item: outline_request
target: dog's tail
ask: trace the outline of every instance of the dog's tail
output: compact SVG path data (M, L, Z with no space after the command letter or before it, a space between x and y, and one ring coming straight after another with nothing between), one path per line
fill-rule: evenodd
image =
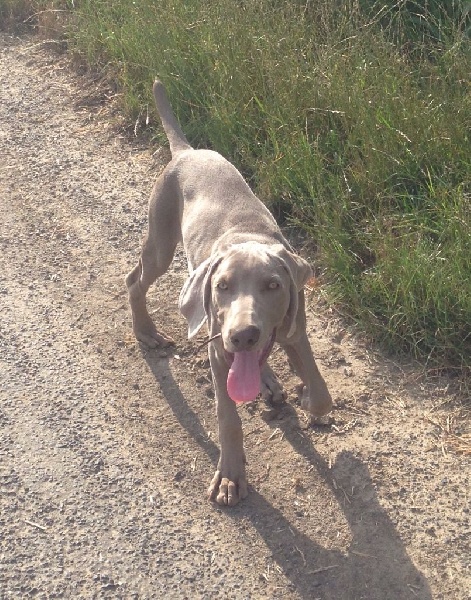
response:
M185 150L192 149L186 138L177 121L167 97L165 89L162 83L158 80L155 80L153 87L153 92L157 108L162 124L164 130L169 141L172 157Z

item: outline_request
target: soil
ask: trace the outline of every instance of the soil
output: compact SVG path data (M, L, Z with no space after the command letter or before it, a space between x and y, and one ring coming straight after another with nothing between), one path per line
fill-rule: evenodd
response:
M271 360L288 392L287 404L273 408L260 401L240 409L244 427L250 486L249 497L233 509L220 508L205 498L218 455L214 401L205 349L186 339L186 326L177 309L177 297L187 269L182 251L149 298L155 318L176 341L175 349L145 350L133 338L123 277L136 263L145 227L148 194L166 155L120 132L106 107L111 101L97 93L93 82L70 69L66 57L51 52L41 40L0 35L0 381L0 598L122 598L338 600L470 599L470 455L465 444L468 424L465 406L456 401L452 380L427 378L418 364L399 364L381 355L372 342L361 338L313 295L309 304L309 331L318 362L335 400L332 425L313 426L298 405L296 379L279 350Z

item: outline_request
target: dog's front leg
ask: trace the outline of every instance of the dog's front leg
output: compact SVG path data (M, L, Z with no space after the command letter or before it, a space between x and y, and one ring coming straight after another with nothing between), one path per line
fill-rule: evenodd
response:
M332 399L325 382L317 367L306 331L306 325L304 293L300 291L299 298L299 305L296 326L296 331L292 338L281 341L282 346L286 352L291 363L296 372L303 382L303 386L301 401L302 408L310 413L315 417L320 417L329 413L333 406Z
M301 405L303 409L309 412L315 417L320 417L329 413L332 408L332 399L325 382L319 371L313 356L310 344L305 332L300 335L300 339L293 343L284 346L286 352L295 370L303 382L303 387L301 399Z
M216 399L220 446L220 456L215 474L208 489L209 498L221 505L233 506L247 496L247 483L245 467L245 456L243 446L243 435L241 422L236 405L229 397L227 391L227 384L228 366L223 354L222 345L212 344L209 349L209 353Z

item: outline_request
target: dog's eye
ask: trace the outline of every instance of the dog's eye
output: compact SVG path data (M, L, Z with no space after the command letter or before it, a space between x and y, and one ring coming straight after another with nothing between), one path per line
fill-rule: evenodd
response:
M269 289L274 290L279 288L280 286L279 282L274 280L273 280L269 282L268 287Z
M218 282L216 286L219 290L227 290L228 286L226 281L222 280Z

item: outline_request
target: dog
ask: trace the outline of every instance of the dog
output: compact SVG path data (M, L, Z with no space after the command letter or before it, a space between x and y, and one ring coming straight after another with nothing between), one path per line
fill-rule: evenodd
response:
M305 303L303 287L312 274L309 264L294 253L268 209L254 194L238 170L216 151L191 148L173 113L162 82L156 80L153 87L155 102L170 146L171 160L157 179L150 198L148 229L138 264L127 276L126 281L132 313L133 331L139 341L152 348L173 343L171 339L155 326L146 308L146 294L151 284L168 269L178 243L182 242L187 257L189 276L180 292L179 307L188 323L188 338L194 337L206 322L210 338L209 357L215 391L219 432L220 454L217 469L208 489L208 497L221 505L233 506L248 495L241 421L237 409L238 404L254 400L260 392L275 397L282 397L283 393L276 377L266 362L275 341L283 347L294 369L302 381L302 407L317 418L326 414L332 409L332 399L315 362L306 331Z

